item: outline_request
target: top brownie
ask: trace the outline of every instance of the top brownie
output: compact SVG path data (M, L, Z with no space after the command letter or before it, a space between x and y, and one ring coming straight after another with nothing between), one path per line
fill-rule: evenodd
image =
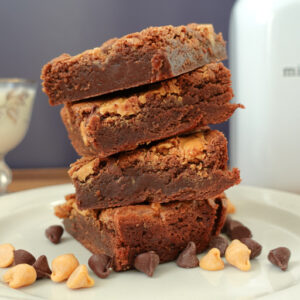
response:
M150 27L140 32L130 34L118 39L114 38L106 42L101 46L84 52L75 56L64 54L54 59L45 65L42 70L43 90L49 97L49 101L51 105L71 102L151 83L174 77L193 70L212 62L217 62L226 58L226 49L222 34L216 34L212 25L208 24L189 24L185 26L172 26Z

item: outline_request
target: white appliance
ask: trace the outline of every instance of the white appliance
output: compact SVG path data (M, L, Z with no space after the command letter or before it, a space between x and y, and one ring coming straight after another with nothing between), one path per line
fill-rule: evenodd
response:
M300 193L300 0L238 0L235 4L231 16L229 42L229 56L236 102L244 104L246 108L235 113L230 122L230 165L239 167L241 171L242 184L256 185Z

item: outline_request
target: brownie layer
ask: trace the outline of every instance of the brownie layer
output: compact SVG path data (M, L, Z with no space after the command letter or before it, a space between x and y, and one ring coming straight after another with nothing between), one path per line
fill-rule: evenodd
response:
M69 174L73 181L75 187L78 204L81 209L92 208L107 208L145 202L158 202L162 203L179 200L201 200L215 197L231 186L240 182L239 172L236 168L231 171L227 170L227 141L223 134L215 130L205 130L185 136L168 139L156 144L134 150L130 152L117 154L107 158L94 157L90 158L82 158L72 165Z
M88 101L73 103L64 106L61 112L62 119L67 129L71 141L78 154L82 156L94 156L105 157L123 151L133 150L139 145L190 131L196 127L225 122L240 105L229 103L233 96L230 78L230 71L221 63L207 65L196 70L166 81L131 90L122 96L104 96Z
M217 62L226 58L226 46L221 34L215 34L212 25L189 24L189 25L175 27L171 26L151 27L139 32L130 34L118 39L112 39L106 42L101 46L84 52L75 56L64 54L54 59L45 65L42 70L43 90L49 97L49 103L53 105L80 100L112 92L155 82L174 77L213 62Z
M55 212L57 216L64 219L64 225L67 231L83 245L93 253L98 254L105 253L113 258L113 267L115 271L120 271L127 270L133 267L134 259L138 254L152 250L158 254L162 263L176 259L178 255L186 246L188 242L193 241L197 247L197 253L204 251L207 247L212 236L219 234L225 220L226 214L226 199L225 195L218 196L214 199L198 201L179 201L166 204L151 204L135 205L123 207L100 210L79 210L76 204L75 195L68 195L66 203L55 208Z

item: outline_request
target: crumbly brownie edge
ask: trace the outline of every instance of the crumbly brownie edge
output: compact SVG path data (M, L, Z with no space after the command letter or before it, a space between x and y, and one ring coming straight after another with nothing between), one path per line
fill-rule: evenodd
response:
M115 271L123 271L132 268L134 259L139 254L147 251L154 250L160 257L160 262L162 263L176 259L178 255L185 247L189 241L195 241L198 253L204 251L207 247L211 237L219 233L223 224L226 212L226 206L224 206L226 198L219 197L208 201L178 202L170 203L166 205L142 205L103 210L95 215L90 215L91 210L85 210L86 214L77 209L73 208L64 217L64 224L67 231L84 246L93 253L104 253L110 256L114 257L114 267ZM143 207L146 207L146 213L140 213L140 208L143 212Z
M190 25L177 27L167 26L147 29L139 33L132 34L106 43L101 47L86 51L73 57L68 54L64 54L45 65L42 70L43 90L49 97L50 104L54 105L89 98L95 96L163 80L191 71L208 63L220 61L226 58L226 52L225 43L221 34L215 35L212 25L206 25L188 24Z

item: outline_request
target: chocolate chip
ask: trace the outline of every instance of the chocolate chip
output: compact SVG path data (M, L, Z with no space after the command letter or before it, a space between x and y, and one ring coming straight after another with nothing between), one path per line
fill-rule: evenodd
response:
M51 271L49 267L48 261L46 256L45 255L41 255L32 266L34 267L37 273L37 279L40 279L45 277L50 278L52 272Z
M289 249L285 247L278 247L278 248L271 250L268 255L268 258L271 263L279 267L280 267L281 270L286 271L288 267L288 263L291 255L291 253Z
M88 263L89 266L97 276L101 278L105 278L108 277L111 272L112 262L112 258L104 254L94 254L89 258Z
M215 236L213 237L212 237L210 242L209 245L209 249L216 248L220 250L220 256L223 257L228 246L228 242L224 237L220 236Z
M254 240L250 238L241 238L240 241L244 244L251 250L250 259L253 259L261 254L262 248L262 247L259 243Z
M63 227L59 225L55 225L48 227L45 232L46 237L52 242L52 243L57 244L59 243L62 235L64 231Z
M251 238L252 236L252 234L248 227L244 226L237 226L239 227L235 227L228 235L231 240L245 238Z
M13 264L14 266L20 264L27 264L32 265L34 264L36 260L34 256L30 253L28 251L21 249L17 249L19 250L14 250L14 260Z
M226 226L224 230L226 230L225 233L231 240L245 238L251 238L252 236L252 234L248 227L244 226L241 222L232 219L228 217L225 224Z
M143 253L138 255L135 259L134 263L134 267L138 270L146 274L150 277L152 277L153 273L154 273L155 269L159 263L160 260L158 255L153 251L148 251L150 252Z
M239 227L243 227L244 225L240 222L236 220L230 219L227 224L226 233L228 233L235 229L235 228Z
M228 226L232 219L230 216L227 216L226 220L222 228L221 232L226 234Z
M179 267L186 268L193 268L199 266L199 261L196 255L196 246L194 242L189 242L185 249L181 252L176 261L176 263Z

